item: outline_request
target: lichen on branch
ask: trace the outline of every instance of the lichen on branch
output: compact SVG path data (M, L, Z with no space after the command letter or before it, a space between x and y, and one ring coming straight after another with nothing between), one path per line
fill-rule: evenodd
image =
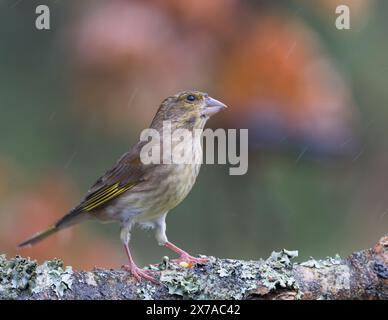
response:
M388 236L384 236L373 248L357 252L343 259L338 256L321 260L311 259L302 263L292 262L298 255L297 251L282 250L271 254L266 260L248 261L210 257L207 264L190 267L177 264L165 258L160 264L148 266L159 280L161 284L157 285L144 281L138 282L126 271L116 270L95 269L91 271L73 271L71 267L64 267L63 262L57 259L39 265L36 261L18 256L7 260L6 255L0 255L0 299L293 299L388 299Z

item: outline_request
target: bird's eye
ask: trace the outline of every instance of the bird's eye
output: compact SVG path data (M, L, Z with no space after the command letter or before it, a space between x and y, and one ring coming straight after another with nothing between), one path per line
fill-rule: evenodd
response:
M186 98L186 100L192 102L196 100L196 97L193 95L188 95Z

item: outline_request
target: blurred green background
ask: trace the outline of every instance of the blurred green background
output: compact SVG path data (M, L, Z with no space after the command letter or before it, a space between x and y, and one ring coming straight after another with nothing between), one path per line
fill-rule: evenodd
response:
M58 234L30 249L16 250L17 243L56 220L75 205L89 186L137 140L141 130L148 126L161 100L182 89L199 89L226 103L230 108L209 123L212 128L248 128L250 132L249 172L243 176L229 176L226 165L204 165L194 188L186 200L168 215L168 238L191 253L242 259L258 259L282 248L299 249L300 259L338 254L345 255L357 249L369 247L388 230L388 151L387 147L388 105L388 43L386 39L388 3L384 1L277 1L197 0L145 1L54 1L0 0L0 251L10 256L17 254L27 255L40 260L56 257L77 268L91 268L95 266L117 267L126 262L117 225L89 222ZM138 264L154 263L172 252L157 245L152 232L134 229L131 246ZM338 4L348 4L351 16L351 30L337 30L335 9ZM35 9L41 3L50 7L50 30L37 30Z

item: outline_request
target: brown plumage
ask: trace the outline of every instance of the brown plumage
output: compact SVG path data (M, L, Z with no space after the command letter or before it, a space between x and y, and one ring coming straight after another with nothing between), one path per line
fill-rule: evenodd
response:
M191 256L168 241L166 235L166 225L165 220L167 213L182 201L190 191L199 172L202 155L202 149L198 134L190 147L193 151L193 162L182 164L168 163L152 164L144 164L141 158L142 150L148 142L140 141L128 152L123 155L114 166L96 181L79 204L52 226L20 244L21 247L31 245L62 229L89 219L119 221L121 228L121 238L129 259L129 265L125 266L137 279L144 278L152 281L156 281L133 262L128 246L131 228L135 224L145 225L154 228L157 241L180 254L180 260L190 263L205 262L205 260ZM179 129L185 129L192 133L194 129L202 130L210 116L227 106L203 93L196 91L185 91L165 99L159 108L151 124L150 128L160 133L162 141L163 126L166 121L170 123L172 132ZM172 154L180 143L180 139L172 139L171 146Z

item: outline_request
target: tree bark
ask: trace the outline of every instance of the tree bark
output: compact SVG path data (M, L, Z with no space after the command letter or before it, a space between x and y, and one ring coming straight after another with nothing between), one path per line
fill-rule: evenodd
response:
M162 263L147 267L154 270L156 278L160 280L160 286L144 281L138 282L125 271L97 269L90 271L73 271L71 267L64 267L60 260L47 261L41 265L28 258L17 257L7 260L5 255L0 255L0 299L282 299L388 299L388 235L385 235L373 248L356 252L345 258L335 257L322 260L311 259L302 263L291 262L292 258L297 257L297 251L284 250L272 253L268 259L256 261L244 261L209 257L209 262L205 265L190 266L177 264L165 258Z

